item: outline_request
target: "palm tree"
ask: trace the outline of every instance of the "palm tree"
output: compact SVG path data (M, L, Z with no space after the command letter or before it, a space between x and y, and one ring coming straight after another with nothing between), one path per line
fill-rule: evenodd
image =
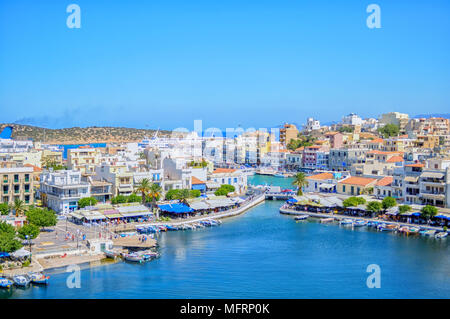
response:
M309 183L306 181L306 177L305 174L300 172L295 175L294 180L292 183L293 185L298 187L297 195L301 196L302 195L303 195L302 187L306 186Z
M136 191L141 193L142 199L142 204L145 204L146 200L147 193L150 191L151 185L149 179L145 178L143 178L136 188Z
M15 212L17 218L21 213L23 213L25 210L25 205L23 201L17 198L14 201L13 208Z
M190 191L187 189L181 189L176 195L176 197L181 203L186 204L187 204L187 200L190 196Z
M156 206L156 201L160 198L162 191L162 189L160 185L155 183L152 183L148 192L148 195L151 199L152 206L152 210L155 210ZM159 219L159 214L157 210L157 214L156 218Z

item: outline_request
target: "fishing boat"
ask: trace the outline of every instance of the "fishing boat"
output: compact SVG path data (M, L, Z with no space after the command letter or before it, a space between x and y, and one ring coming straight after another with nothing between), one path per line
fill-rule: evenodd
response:
M107 258L115 259L121 255L117 252L110 250L104 250L104 252Z
M412 234L418 234L420 230L420 228L412 226L410 227L409 228L409 233Z
M297 221L300 221L305 220L309 217L311 216L304 214L306 215L302 215L295 217L296 222Z
M409 228L407 226L403 226L399 228L399 232L408 234L409 232Z
M30 284L30 280L31 281L29 277L25 275L17 275L13 277L14 284L19 287L26 287Z
M321 218L320 221L322 223L326 223L333 222L334 220L334 218L330 217L328 218Z
M42 273L36 272L32 273L30 273L29 276L30 279L32 284L39 285L48 285L49 280L50 276L46 276Z
M420 231L419 230L419 234L423 236L431 236L435 235L436 231L434 230L429 230L425 229Z
M351 219L346 218L348 219L344 219L340 221L340 224L343 225L353 225L353 220Z
M272 176L279 177L285 178L286 176L283 174L279 173L275 174Z
M13 284L14 283L10 280L5 278L0 278L0 288L4 288L5 289L10 288Z
M161 231L167 231L167 228L164 226L158 226L160 232Z
M165 226L168 231L175 231L179 229L175 226L171 225L167 225Z
M376 227L381 231L394 231L398 230L399 226L394 224L389 224L383 223L381 224L380 224Z
M141 256L143 261L148 261L154 258L160 257L158 256L160 255L156 252L150 251L144 251L136 254Z
M130 262L138 263L142 263L143 261L143 257L140 255L135 253L131 253L129 254L123 254L123 258L127 261Z
M200 223L195 223L197 224L193 224L198 228L205 228L205 226L204 225Z
M448 236L448 233L446 232L440 232L436 234L435 237L437 239L442 239Z
M354 227L360 227L367 226L368 222L367 224L367 221L361 220L356 220L353 224Z

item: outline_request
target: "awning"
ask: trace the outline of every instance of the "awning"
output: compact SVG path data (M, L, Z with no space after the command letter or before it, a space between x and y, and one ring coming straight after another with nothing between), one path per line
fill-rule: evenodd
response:
M73 212L68 214L70 215L68 216L70 216L77 219L82 219L85 217L80 214Z
M12 257L19 258L26 257L30 255L30 252L22 247L22 248L12 253L11 254Z
M189 213L194 211L192 208L184 204L180 203L175 203L173 204L169 204L161 205L157 206L163 211L166 212L179 214L184 213Z
M403 179L408 182L412 182L416 183L418 181L419 177L407 176Z
M200 210L209 209L211 208L207 203L203 202L195 202L190 204L190 207L195 210Z
M333 184L322 183L324 184L320 184L319 188L326 189L331 189L335 187L335 185Z
M433 178L440 179L445 177L444 173L438 172L425 172L421 174L421 178Z
M294 198L290 198L285 202L290 203L295 203L298 201Z
M106 218L111 219L116 218L120 218L124 217L120 214L110 214L106 215Z
M121 215L126 218L133 217L138 217L147 216L151 214L151 213L147 211L148 212L142 212L126 213L122 213Z

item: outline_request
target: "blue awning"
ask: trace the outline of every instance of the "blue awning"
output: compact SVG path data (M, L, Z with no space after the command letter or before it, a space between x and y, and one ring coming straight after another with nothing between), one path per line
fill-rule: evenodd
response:
M448 220L449 218L447 216L443 215L439 215L435 216L435 218L446 219Z
M189 213L194 211L193 209L186 205L181 203L174 203L176 204L171 204L159 205L158 207L164 212L174 213L178 214L185 213Z
M3 258L11 256L8 254L10 253L5 252L0 252L0 258Z
M410 215L417 217L418 217L422 214L418 212L414 213L413 213Z
M294 198L290 198L285 202L290 203L294 203L299 202Z

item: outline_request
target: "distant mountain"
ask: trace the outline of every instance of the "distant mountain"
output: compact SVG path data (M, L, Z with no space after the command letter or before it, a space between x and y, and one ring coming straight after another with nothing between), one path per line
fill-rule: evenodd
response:
M420 114L413 117L414 118L425 118L436 117L440 117L450 119L450 113L437 113L435 114Z
M85 128L77 127L58 129L51 129L28 125L14 124L0 124L0 132L7 127L12 127L12 133L11 138L21 140L32 140L36 142L42 142L52 144L74 144L120 142L135 142L140 141L145 137L152 137L157 130L128 128L124 127L87 127ZM159 131L158 136L166 136L170 134L170 131Z

